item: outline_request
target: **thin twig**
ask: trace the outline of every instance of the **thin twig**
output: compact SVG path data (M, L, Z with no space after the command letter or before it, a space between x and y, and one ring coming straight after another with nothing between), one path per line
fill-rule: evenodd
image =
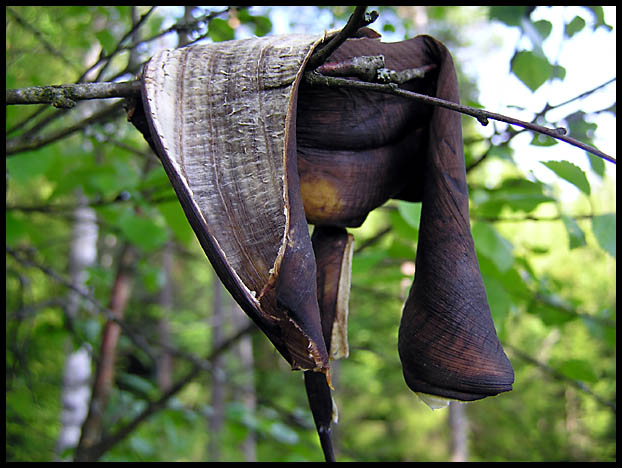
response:
M176 394L181 390L190 382L197 377L202 369L197 364L193 364L192 368L166 391L161 397L156 400L149 401L146 407L131 421L112 434L104 437L98 444L91 448L90 456L92 461L96 460L107 451L129 435L138 426L152 415L165 407L170 398ZM211 362L234 344L242 337L257 329L253 323L250 323L219 344L202 362Z
M395 83L384 84L350 80L342 78L324 76L315 72L306 72L305 81L309 84L318 86L343 87L373 91L396 95L430 104L475 117L483 125L488 125L488 119L500 121L514 125L561 140L611 162L616 163L615 158L602 152L597 149L571 137L564 135L566 129L553 129L499 114L463 105L399 88Z
M120 319L108 308L103 305L89 293L81 288L76 286L70 281L52 269L21 254L16 250L8 246L5 251L9 254L18 262L23 265L36 268L62 285L71 290L95 306L95 307L106 319L115 323L122 329L133 342L138 347L148 355L151 356L155 355L143 336L134 332L124 321Z
M593 88L565 101L555 105L551 105L546 107L544 114L549 111L563 106L575 101L583 98L595 92L616 81L616 77L615 77L602 84Z
M10 14L17 22L21 27L33 34L36 38L50 54L58 58L66 65L77 71L78 66L65 57L65 55L53 45L44 37L43 33L38 30L11 8L6 8L6 12Z
M146 13L142 15L140 19L134 24L132 26L118 42L114 50L107 55L104 55L106 51L102 49L100 56L96 62L84 72L77 81L77 83L82 83L88 74L103 62L106 62L102 68L98 73L97 78L93 81L98 81L103 73L110 63L112 58L123 50L122 44L141 26L157 7L153 5Z
M123 100L111 105L104 107L87 118L73 125L56 131L44 136L39 136L25 141L18 137L6 141L5 154L9 156L25 151L34 150L61 139L74 133L93 123L102 121L113 116L122 110Z
M586 385L581 381L568 377L556 369L532 357L527 353L513 346L506 342L502 343L504 348L509 349L519 358L537 367L541 370L549 374L557 380L564 381L568 383L583 392L589 395L599 403L611 409L615 414L616 410L616 405L615 401L609 401L594 392Z
M463 105L399 88L396 83L375 83L364 81L356 81L325 75L309 70L305 75L305 81L312 85L355 88L391 94L424 102L428 104L442 107L474 117L483 125L487 125L489 119L500 121L513 125L563 141L615 164L616 158L565 134L566 130L562 128L549 128L496 113ZM120 83L98 83L16 89L6 91L6 104L31 104L50 103L58 107L73 106L76 100L134 96L139 93L140 84L137 80ZM359 29L375 20L377 13L365 15L365 7L357 7L344 28L334 35L328 43L312 56L309 62L308 69L312 70L320 66L332 52ZM613 78L606 83L573 99L586 95L612 82ZM555 106L548 106L545 111L568 103L568 101ZM7 145L7 154L11 154L10 145ZM326 71L332 67L325 65Z
M136 96L140 93L140 82L139 80L116 83L115 82L93 83L87 83L68 85L33 87L6 90L6 105L25 104L51 104L56 107L61 108L70 108L75 106L77 100L84 100L114 98L120 98Z
M341 45L349 38L354 36L359 29L368 25L375 21L379 15L375 10L369 13L365 13L367 6L357 6L344 27L330 39L326 45L320 45L309 59L308 66L308 70L313 70L325 62L328 57Z

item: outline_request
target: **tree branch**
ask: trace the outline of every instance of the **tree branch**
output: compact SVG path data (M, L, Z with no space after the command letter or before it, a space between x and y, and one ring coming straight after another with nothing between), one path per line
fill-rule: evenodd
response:
M76 101L83 100L115 98L125 98L139 95L141 87L141 82L137 80L117 83L113 82L97 83L87 83L23 88L19 89L6 89L6 105L27 104L50 104L58 108L71 108L75 106Z
M22 28L31 33L43 46L50 54L57 57L66 65L77 71L78 66L72 62L59 50L47 40L45 38L43 33L38 30L29 23L12 8L6 8L6 12L12 16Z
M34 150L70 135L75 132L80 130L89 125L106 119L111 117L122 110L123 101L118 102L102 108L98 111L94 112L91 116L71 126L54 131L47 135L43 136L39 135L31 139L25 139L18 137L8 140L6 140L5 153L8 156L25 151Z
M414 70L415 74L402 77L395 72L381 68L377 68L375 79L381 81L394 81L389 83L381 83L366 81L356 81L322 74L317 71L307 71L304 76L305 83L316 86L345 87L391 94L445 108L474 117L484 126L492 119L513 125L563 141L615 164L616 158L567 135L565 128L549 128L496 113L463 105L399 88L396 82L400 83L406 80L422 76L430 67L422 67L422 70ZM137 96L140 92L139 80L117 83L96 83L12 89L6 91L6 104L35 104L48 103L60 108L74 107L76 100ZM314 70L321 66L320 71L334 75L335 69L339 75L347 68L348 73L358 74L362 77L371 77L374 73L374 69L380 62L373 60L364 63L330 64L322 65L331 53L349 37L353 36L360 28L373 22L379 16L375 11L369 14L365 14L366 7L357 7L344 28L334 35L326 45L318 49L310 58L307 70ZM606 83L581 95L588 94L611 82ZM565 104L568 102L546 108L545 111ZM378 59L378 57L367 57L367 59ZM11 148L7 144L7 155ZM360 74L356 71L361 67Z
M368 25L375 21L379 14L375 11L366 14L366 6L357 6L344 27L337 33L324 45L320 45L309 59L307 66L309 70L313 70L325 62L328 57L341 45L350 37L354 36L359 29Z
M88 414L82 425L81 436L76 450L75 461L81 461L91 448L99 442L104 431L104 413L108 403L109 397L114 385L115 375L115 363L117 358L118 346L121 334L121 328L116 321L123 320L124 312L130 297L133 283L134 267L136 260L136 248L126 243L122 249L118 267L111 294L109 309L115 319L106 321L102 335L98 363L92 387L91 399Z
M399 88L396 83L385 84L351 80L343 78L325 76L315 72L307 72L304 79L308 84L317 86L344 87L379 92L391 94L445 108L474 117L484 126L488 124L488 119L500 121L514 125L561 140L611 162L615 164L617 159L565 134L566 130L562 128L551 129L532 123L484 110L466 106L434 97L421 94Z
M581 381L568 377L556 369L532 357L527 353L506 342L502 342L504 348L509 349L519 358L535 366L544 372L550 375L555 379L561 381L566 382L583 392L589 395L602 405L606 406L611 409L615 414L616 410L616 405L615 401L610 401L595 393L594 391Z
M94 81L98 81L111 62L113 57L119 53L124 49L122 45L128 38L132 36L137 29L141 27L141 26L153 12L158 7L152 6L146 13L142 15L140 19L130 28L119 41L113 51L106 55L105 50L102 50L98 59L95 64L94 64L85 71L81 75L77 82L79 83L83 81L88 74L102 63L105 63L98 73Z
M169 399L179 392L201 372L202 368L194 363L191 369L156 400L149 401L145 409L139 414L134 419L111 435L105 437L96 445L92 447L89 453L89 460L94 461L101 457L104 453L126 437L139 425L147 419L153 414L165 407ZM220 355L235 343L243 336L257 329L253 323L249 323L248 325L239 330L214 349L203 361L210 362Z

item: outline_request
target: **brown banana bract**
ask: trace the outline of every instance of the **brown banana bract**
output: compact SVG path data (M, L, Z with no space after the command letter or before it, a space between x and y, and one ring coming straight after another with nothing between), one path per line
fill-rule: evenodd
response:
M466 178L459 113L385 94L353 89L308 86L302 79L306 63L323 37L287 35L191 46L157 53L144 68L143 83L144 126L133 120L157 152L200 243L226 287L294 369L305 370L305 384L326 457L331 460L330 423L334 415L330 395L330 357L347 356L346 324L353 240L344 227L360 226L370 211L392 198L423 202L414 284L404 307L399 333L399 352L407 384L413 391L470 401L512 389L513 371L500 345L492 321L470 231ZM397 71L431 65L433 71L399 86L409 90L458 102L457 82L450 54L442 44L427 35L397 43L382 43L374 32L364 28L357 38L348 39L327 60L336 63L358 56L383 55L386 68ZM307 222L316 225L312 239L309 235Z
M403 312L399 334L399 351L406 381L412 391L468 401L510 390L513 382L513 370L498 340L488 305L470 230L468 196L461 129L460 114L438 107L432 107L395 96L354 89L310 87L303 84L299 93L297 126L299 166L303 199L308 220L312 223L354 227L362 223L369 212L390 198L423 202L417 253L415 279ZM350 39L327 59L332 62L345 61L359 55L385 56L385 67L398 71L436 64L435 71L424 78L407 82L402 88L459 103L456 75L450 54L442 44L427 35L397 43L384 43L372 38Z

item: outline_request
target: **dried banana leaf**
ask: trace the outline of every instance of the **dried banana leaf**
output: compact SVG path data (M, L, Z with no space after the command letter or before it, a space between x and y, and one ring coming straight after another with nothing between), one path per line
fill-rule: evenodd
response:
M352 239L343 228L362 224L369 212L392 198L423 203L414 283L404 307L399 334L399 352L407 384L413 391L469 401L512 389L513 370L499 342L492 321L470 231L466 177L459 114L395 96L356 89L311 86L302 80L306 62L322 39L314 36L288 35L193 46L159 53L144 67L143 100L146 126L135 121L157 152L201 244L226 287L294 369L306 370L305 380L320 437L328 433L332 415L328 374L331 355L348 355L345 335ZM386 68L399 71L432 65L433 72L399 85L404 89L459 102L456 75L449 51L437 41L427 35L396 43L383 43L367 28L356 38L348 39L327 60L335 63L364 55L383 55ZM306 222L317 225L311 240ZM321 442L330 451L330 436Z
M143 79L143 101L154 144L198 238L223 282L250 317L255 321L294 368L326 371L329 367L328 356L322 337L315 282L315 263L299 189L296 155L296 94L304 64L320 39L316 37L294 35L270 37L194 46L159 52L145 67Z

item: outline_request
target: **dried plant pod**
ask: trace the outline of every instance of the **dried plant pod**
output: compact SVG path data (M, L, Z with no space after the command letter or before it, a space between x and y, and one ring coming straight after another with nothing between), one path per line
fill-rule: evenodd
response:
M292 35L270 37L194 46L160 52L146 65L143 76L143 103L155 146L195 232L222 281L247 313L255 321L294 368L328 371L328 355L322 338L315 284L315 263L300 194L295 149L296 94L302 68L321 37Z
M343 228L328 226L316 226L311 237L317 268L317 290L324 341L332 359L348 358L349 348L347 338L348 305L350 292L354 237Z
M399 350L406 382L413 391L465 401L475 400L511 390L514 379L513 369L498 339L491 315L470 229L467 186L461 127L460 114L436 106L432 113L428 129L429 140L424 169L422 207L414 282L403 310L399 333ZM433 95L449 101L459 102L457 79L449 52L439 42L423 38L430 60L434 60L439 70Z
M414 282L403 310L399 333L399 352L407 385L415 392L468 401L511 390L513 370L498 340L489 309L470 230L467 189L459 114L395 96L363 90L313 87L302 82L305 65L323 37L286 35L193 46L157 53L145 67L143 77L143 113L136 112L133 121L158 154L201 245L227 289L293 367L305 371L305 385L326 459L333 459L329 427L336 414L330 394L330 358L348 355L346 328L353 240L344 227L359 226L370 212L392 198L423 203ZM375 32L365 28L334 51L328 60L337 64L363 55L384 57L384 66L399 76L411 76L404 70L423 69L432 71L400 84L401 88L458 102L457 82L451 56L443 45L427 35L396 43L382 43ZM307 222L317 225L310 238Z
M363 222L368 213L391 198L423 202L417 253L415 280L403 310L399 334L399 351L407 384L414 392L467 401L511 390L513 381L513 370L499 342L491 316L470 230L468 198L460 117L458 113L393 96L356 89L311 87L302 85L299 94L297 126L299 167L303 199L308 219L319 225L356 226ZM459 101L457 80L451 56L443 45L429 36L419 36L399 43L383 43L376 39L364 38L348 40L328 58L331 64L350 63L356 56L383 56L386 67L399 73L411 69L429 69L424 78L408 81L402 88L456 102Z

